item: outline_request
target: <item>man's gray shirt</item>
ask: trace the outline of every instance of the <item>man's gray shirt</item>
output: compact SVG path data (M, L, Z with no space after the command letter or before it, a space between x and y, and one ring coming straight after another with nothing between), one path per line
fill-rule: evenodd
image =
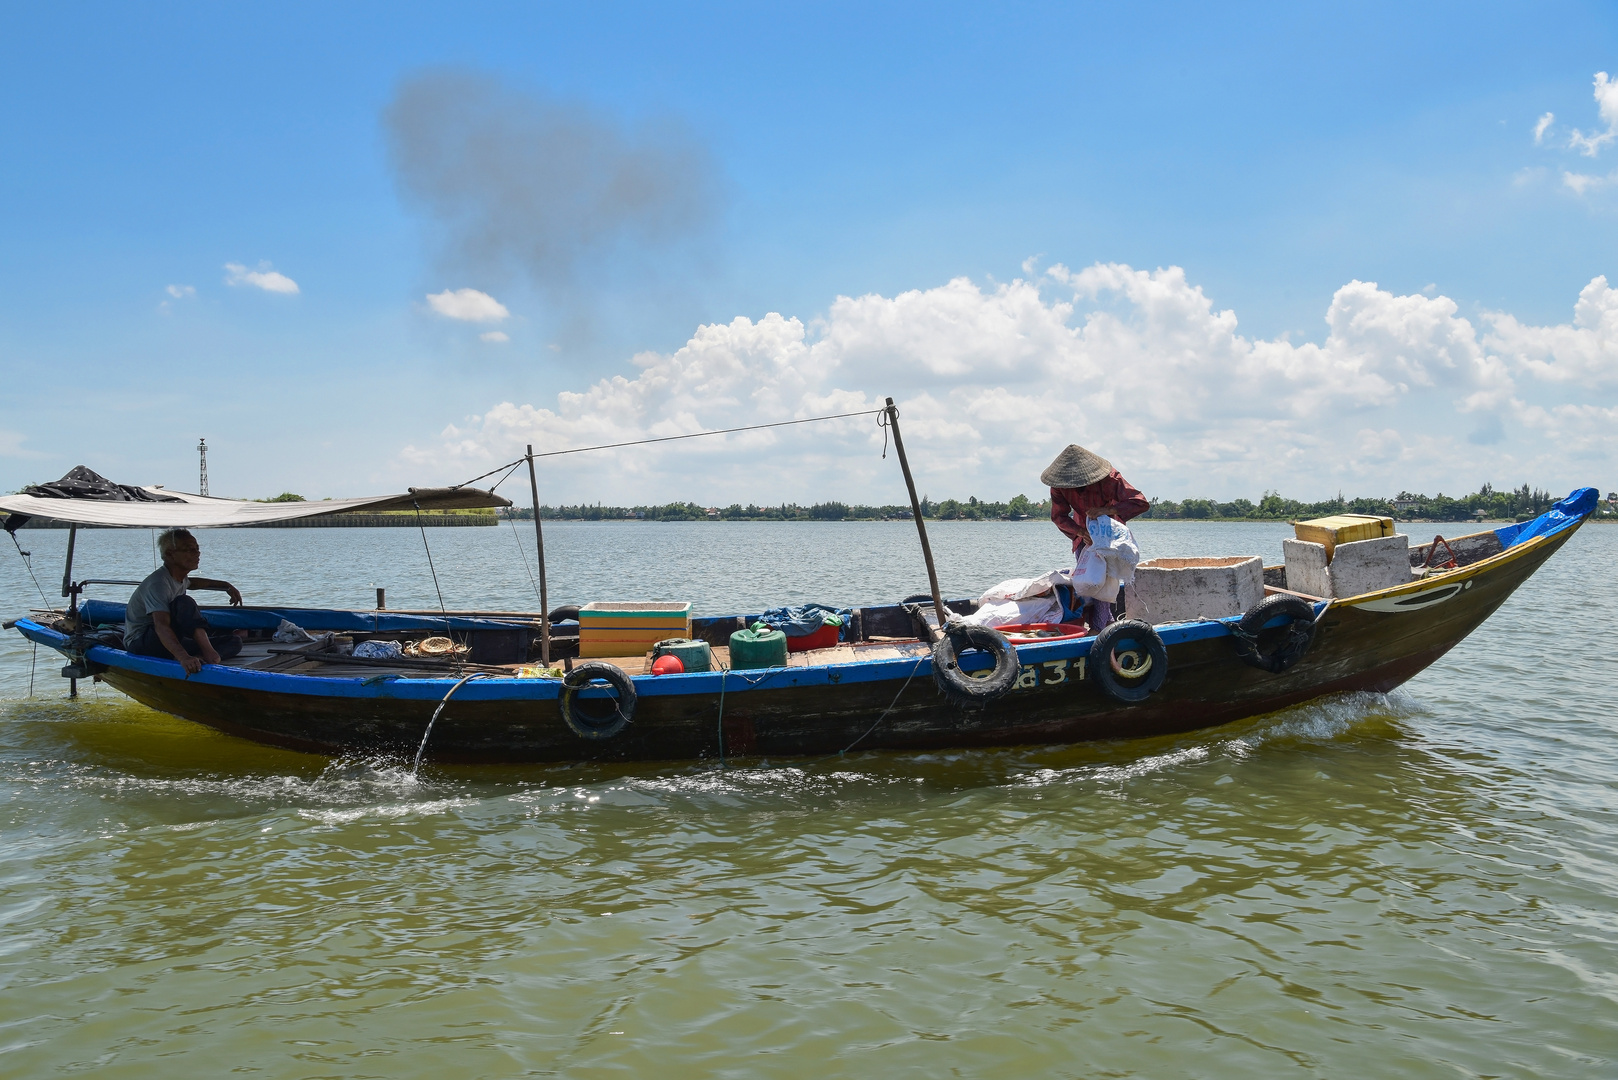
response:
M126 644L133 643L142 632L152 624L152 615L157 612L167 612L170 602L186 593L189 582L189 576L176 582L166 565L158 568L142 582L131 596L127 605L124 638Z

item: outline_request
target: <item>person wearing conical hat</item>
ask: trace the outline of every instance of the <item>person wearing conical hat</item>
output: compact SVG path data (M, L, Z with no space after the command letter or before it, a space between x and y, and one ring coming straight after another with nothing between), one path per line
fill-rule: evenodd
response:
M1090 542L1088 520L1104 515L1125 523L1148 510L1151 504L1140 491L1128 483L1107 460L1076 444L1069 444L1041 475L1040 480L1050 488L1052 521L1071 541L1075 559ZM1111 621L1111 606L1105 602L1093 601L1086 607L1091 629L1097 632Z

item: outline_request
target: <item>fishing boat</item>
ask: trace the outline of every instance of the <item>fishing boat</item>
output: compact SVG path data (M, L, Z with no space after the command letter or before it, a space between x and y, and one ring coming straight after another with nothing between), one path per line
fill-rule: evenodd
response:
M581 659L577 609L531 612L347 610L263 606L202 608L214 627L248 634L240 655L189 676L176 661L129 654L116 645L124 605L82 596L88 588L136 583L73 578L71 534L62 610L34 612L3 624L65 656L64 677L98 679L152 708L258 742L329 755L389 755L442 762L552 762L692 759L1069 743L1181 733L1263 714L1325 695L1356 691L1389 692L1435 662L1476 628L1573 535L1598 505L1595 489L1579 489L1533 520L1410 548L1409 582L1348 597L1318 597L1287 587L1284 566L1265 569L1265 599L1241 615L1156 624L1124 614L1101 632L1006 633L961 621L977 604L941 597L890 399L886 411L904 469L932 588L927 600L853 607L837 640L768 666L745 668L731 662L732 635L753 625L759 613L695 617L688 637L707 644L714 670L653 675L648 651ZM246 504L144 488L127 499L0 496L0 510L80 525L221 527L343 511L510 506L494 492L464 486L332 503ZM353 651L368 640L425 644L448 639L446 654L366 658ZM294 646L272 640L285 621L314 639Z

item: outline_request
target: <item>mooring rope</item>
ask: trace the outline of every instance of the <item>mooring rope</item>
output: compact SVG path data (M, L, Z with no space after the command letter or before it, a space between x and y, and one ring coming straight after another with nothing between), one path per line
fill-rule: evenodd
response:
M890 704L871 726L844 749L838 752L837 757L842 757L877 729L884 719L890 714L909 685L922 664L930 658L930 653L924 653L917 661L911 672Z
M719 764L722 770L725 765L725 752L723 730L723 712L726 681L729 669L721 668L721 688L718 706L718 730Z

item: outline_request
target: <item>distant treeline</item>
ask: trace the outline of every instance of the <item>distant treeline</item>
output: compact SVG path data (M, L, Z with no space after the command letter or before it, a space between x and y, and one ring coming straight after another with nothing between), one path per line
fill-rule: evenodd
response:
M690 502L656 505L614 506L587 504L540 507L545 520L626 520L679 521L690 520L773 521L911 520L912 512L910 506L894 504L871 506L832 501L804 506L792 502L773 506L734 503L724 507L706 507ZM985 502L973 497L963 502L954 499L935 501L925 497L920 501L924 518L939 520L1012 520L1050 516L1050 501L1035 502L1020 494L1007 502ZM501 512L506 516L521 520L532 520L532 508L516 507Z
M1490 520L1526 520L1545 512L1559 497L1525 484L1517 490L1498 491L1486 482L1476 493L1452 498L1441 493L1431 496L1403 491L1393 498L1338 498L1307 504L1267 491L1257 503L1242 498L1227 503L1204 499L1189 499L1179 502L1155 499L1147 517L1162 519L1257 520L1291 521L1347 513L1387 516L1405 520L1460 521L1483 517Z
M1154 499L1144 518L1170 520L1290 521L1345 513L1373 514L1406 520L1459 521L1483 517L1493 520L1525 520L1546 511L1558 497L1525 484L1517 490L1497 491L1487 483L1475 493L1459 497L1403 493L1393 498L1338 498L1308 504L1267 491L1258 502L1241 498L1226 503L1206 498L1177 501ZM832 501L804 506L793 503L765 507L735 503L725 507L705 507L693 502L630 506L580 505L541 506L545 520L593 521L616 520L679 521L703 520L783 521L909 520L912 512L908 505L869 506ZM1050 516L1050 502L1018 495L1005 502L991 502L972 497L966 501L921 499L923 517L932 520L1045 520ZM532 508L512 508L502 513L517 520L532 520Z

